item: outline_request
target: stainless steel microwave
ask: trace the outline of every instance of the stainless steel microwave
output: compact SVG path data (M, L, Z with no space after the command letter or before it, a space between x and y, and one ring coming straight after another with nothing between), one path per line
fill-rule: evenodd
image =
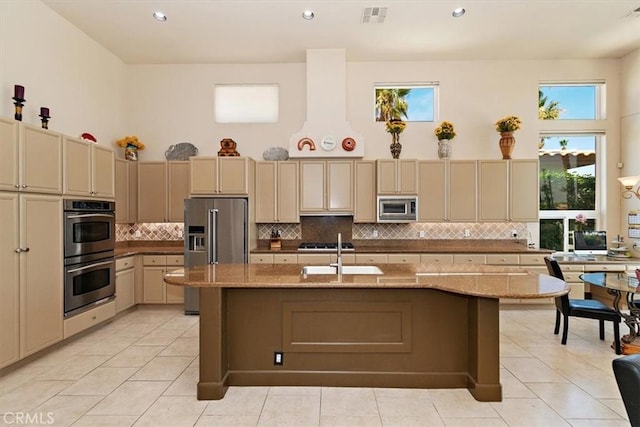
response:
M413 196L378 196L377 211L378 222L413 222L417 220L417 197Z

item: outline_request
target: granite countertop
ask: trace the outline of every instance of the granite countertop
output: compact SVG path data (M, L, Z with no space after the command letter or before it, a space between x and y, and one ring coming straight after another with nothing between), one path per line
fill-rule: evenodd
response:
M571 254L560 254L556 255L553 255L553 259L562 264L609 264L613 263L622 264L632 263L633 264L640 263L640 259L627 257L611 257L604 255L587 256Z
M140 254L153 255L184 255L184 245L183 241L129 241L127 242L117 242L115 250L115 257L118 258Z
M431 288L466 295L494 298L517 298L528 299L553 297L567 294L569 289L565 282L547 275L540 275L512 267L477 265L442 265L382 264L376 266L383 271L384 275L343 275L340 281L337 275L309 275L305 278L301 273L303 265L297 264L219 264L190 267L176 270L165 275L165 282L172 285L207 288L370 288L374 289L391 288Z

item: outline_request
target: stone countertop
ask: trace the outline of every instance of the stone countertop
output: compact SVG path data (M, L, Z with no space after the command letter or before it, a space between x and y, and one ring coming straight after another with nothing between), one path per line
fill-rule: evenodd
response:
M151 255L184 255L184 243L181 241L130 241L128 242L117 242L115 250L115 257L118 258L140 254Z
M561 264L635 264L640 263L640 258L634 258L612 257L602 255L588 256L569 254L564 254L560 255L553 255L553 258Z
M167 284L182 286L206 288L367 288L375 289L392 288L430 288L465 295L494 298L515 298L530 299L554 297L568 293L569 289L565 282L547 275L540 275L512 267L477 265L446 265L382 264L376 266L383 271L383 275L343 275L340 281L337 275L309 275L305 277L301 274L303 264L219 264L190 267L176 270L165 275L164 279Z

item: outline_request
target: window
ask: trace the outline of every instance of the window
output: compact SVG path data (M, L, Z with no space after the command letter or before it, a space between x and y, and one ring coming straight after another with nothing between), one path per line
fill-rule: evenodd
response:
M437 92L436 93L437 85L433 84L418 84L412 85L406 84L402 85L376 84L374 97L375 121L387 121L391 119L400 119L404 121L412 121L435 122L435 107Z
M215 120L218 123L276 123L279 119L279 87L275 84L267 85L216 85L214 91L215 106L214 110Z
M601 119L605 117L604 110L604 89L605 87L603 83L578 83L574 84L544 84L539 86L539 119L544 120L573 120L571 119L590 120Z

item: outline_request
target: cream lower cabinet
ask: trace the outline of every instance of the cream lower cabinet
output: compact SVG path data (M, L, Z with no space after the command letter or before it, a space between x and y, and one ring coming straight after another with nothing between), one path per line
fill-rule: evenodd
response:
M184 303L184 287L176 286L166 284L163 279L164 275L168 272L183 266L184 262L184 257L179 255L145 255L143 258L143 303L148 304L163 304Z
M284 162L267 161L263 162L256 162L255 169L255 223L299 223L299 190L298 185L299 181L298 162L282 161Z
M63 136L63 194L70 195L111 199L115 197L115 153L109 148L105 147L76 138Z
M19 360L20 356L20 312L19 308L20 298L20 254L16 251L20 246L19 221L19 194L0 192L0 270L2 274L0 281L0 323L1 327L0 338L0 368L8 365Z
M300 165L300 213L317 214L329 213L336 214L348 214L353 213L353 160L301 160Z
M116 314L135 305L135 268L136 264L134 255L116 260Z
M138 162L138 222L183 222L184 199L189 197L189 161L171 161L167 162L161 161Z
M373 223L377 222L377 217L376 178L376 161L354 161L354 223Z

